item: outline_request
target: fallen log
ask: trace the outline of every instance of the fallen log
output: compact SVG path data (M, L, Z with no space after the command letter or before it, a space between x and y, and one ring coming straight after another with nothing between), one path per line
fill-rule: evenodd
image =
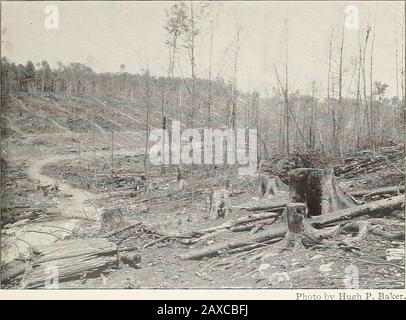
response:
M325 225L342 221L347 220L364 215L368 214L377 213L379 212L384 213L401 208L404 204L405 200L405 195L400 195L391 198L380 200L357 206L349 208L336 211L322 216L312 217L311 224L316 227L321 227Z
M320 216L314 217L308 220L309 225L313 227L322 227L331 224L347 220L367 214L374 214L380 212L384 213L390 211L400 208L404 205L405 196L401 195L387 199L376 201L366 204L340 210ZM288 228L284 226L271 230L248 236L243 240L224 243L215 245L208 248L200 249L184 255L179 256L183 260L198 260L207 257L213 257L218 255L224 251L250 245L255 243L259 243L271 240L279 237L283 238L287 235Z
M391 187L386 187L374 189L373 190L369 189L370 190L366 189L355 191L349 192L350 195L355 197L372 196L386 194L398 194L398 192L400 192L404 193L405 189L405 186L389 186Z
M263 212L275 211L284 209L289 202L288 200L284 201L276 202L271 200L265 199L267 200L261 200L260 203L256 202L251 205L249 203L241 206L236 207L240 209L253 212L258 211L265 211Z
M26 268L26 262L25 262L21 260L14 260L2 266L1 267L1 281L2 285L10 283L11 280L21 275L25 272Z
M272 223L281 214L277 213L262 213L260 214L250 215L234 220L230 220L225 223L221 224L221 225L199 230L196 230L190 233L183 237L187 239L181 239L181 243L187 245L193 244L198 242L209 238L216 234L227 231L228 230L232 232L237 232L250 231L256 227L258 227L254 224L250 224L253 222L264 221L271 219L273 219Z
M393 241L394 240L403 240L404 242L405 234L403 231L393 233L383 230L381 225L370 225L366 220L361 222L352 222L348 223L341 227L341 231L345 231L359 234L354 238L360 238L364 237L368 233L378 237L381 237L387 240Z
M271 240L277 238L281 238L285 236L286 232L286 227L281 227L275 229L249 236L242 240L224 243L197 250L187 254L179 256L181 260L199 260L205 257L213 257L221 254L221 252L246 246Z
M218 226L216 226L200 230L198 230L194 232L203 234L208 233L222 229L227 229L238 226L242 224L244 224L257 221L269 219L277 217L281 214L278 213L260 213L262 214L249 215L239 218L235 220L230 220Z
M28 288L42 287L55 274L57 282L62 282L82 277L84 275L88 276L99 275L101 271L111 268L116 268L118 263L117 252L117 246L113 243L103 238L96 238L94 239L81 239L67 240L56 242L51 245L37 247L33 251L31 270L26 271L24 278L24 286Z

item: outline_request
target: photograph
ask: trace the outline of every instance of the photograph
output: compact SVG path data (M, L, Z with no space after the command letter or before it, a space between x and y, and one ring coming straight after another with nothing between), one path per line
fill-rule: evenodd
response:
M1 1L1 145L0 286L3 292L42 290L80 291L149 290L165 293L180 288L184 296L196 292L238 292L286 292L297 299L328 299L322 291L337 290L330 299L406 299L406 295L393 296L385 292L405 292L406 56L405 43L406 1ZM171 306L162 305L162 314L170 314ZM307 297L306 290L316 290L320 295ZM379 290L358 295L357 290Z

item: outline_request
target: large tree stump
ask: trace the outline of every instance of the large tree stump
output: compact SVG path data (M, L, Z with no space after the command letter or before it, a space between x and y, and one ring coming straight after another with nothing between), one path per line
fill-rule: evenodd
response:
M298 168L290 171L289 195L292 201L306 204L309 217L310 216L316 216L335 211L352 207L360 203L344 192L338 185L331 170L327 170L311 168Z

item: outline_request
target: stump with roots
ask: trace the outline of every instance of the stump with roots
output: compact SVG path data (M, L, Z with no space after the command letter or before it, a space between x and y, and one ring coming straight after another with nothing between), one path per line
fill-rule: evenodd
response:
M227 215L228 216L231 212L230 194L231 184L230 180L226 179L223 183L224 187L218 190L210 189L209 202L209 208L208 208L210 212L209 217L215 219L223 218Z
M260 175L258 181L258 194L259 198L262 198L271 195L275 194L276 192L283 191L288 191L288 186L283 183L280 179L279 177L271 177L264 175Z
M344 192L338 185L334 177L332 170L327 170L311 168L300 168L290 171L289 175L290 179L289 190L289 194L292 201L306 204L307 210L307 214L310 216L316 216L342 209L353 207L359 203L349 195Z
M302 247L310 247L322 243L324 238L332 235L337 231L336 229L324 233L314 228L307 220L308 217L317 216L338 210L349 208L355 206L359 203L341 189L337 184L334 178L332 171L312 168L302 168L292 170L290 174L289 195L292 202L287 205L286 212L288 231L282 245L282 249Z
M310 247L317 244L321 244L321 238L316 229L309 224L306 219L306 205L303 203L288 203L286 212L287 214L288 231L282 243L281 248L283 250L290 248L297 248Z

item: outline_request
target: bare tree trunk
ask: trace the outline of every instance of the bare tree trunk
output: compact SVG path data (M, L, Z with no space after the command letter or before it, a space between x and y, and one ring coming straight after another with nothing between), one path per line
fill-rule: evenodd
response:
M339 93L338 102L339 112L340 114L338 124L337 122L338 129L336 133L337 137L337 144L336 148L340 148L340 141L342 114L343 108L342 99L343 79L343 59L344 41L345 29L343 25L341 40L340 52L339 69Z
M111 167L113 171L114 159L114 130L112 130L111 135Z
M339 105L341 106L342 101L342 97L343 79L343 58L344 40L344 28L343 26L342 34L340 50L340 54L339 69L339 96L338 101L339 99Z
M356 133L356 146L358 151L360 148L360 140L361 126L359 122L360 113L359 115L360 107L361 95L360 90L361 74L362 62L361 43L359 40L359 57L358 64L357 85L356 106L355 114L354 125Z
M209 61L209 79L208 98L208 128L211 128L211 118L212 98L212 59L213 39L214 35L213 24L214 22L212 18L210 21L211 28L210 29L210 42Z
M396 94L398 101L399 99L399 74L398 57L398 47L397 38L397 34L396 32L395 47L395 54L396 72Z
M164 131L166 127L165 104L166 106L166 83L165 78L163 78L162 89L162 97L161 112L162 126L162 130ZM162 158L161 169L161 173L165 174L165 152L162 152ZM165 140L165 134L163 134L163 145L164 151L166 147L165 146L166 141Z
M373 95L374 97L373 88L373 58L374 48L375 34L375 30L376 22L374 22L374 28L372 36L371 50L370 63L370 89L369 110L369 119L370 125L369 123L370 129L370 134L371 132L370 139L370 145L373 151L374 156L375 154L375 132L373 122L374 124L373 115Z
M312 150L316 149L315 148L315 143L316 123L316 107L315 88L315 81L313 81L312 84L312 102L311 109L312 107L311 114L310 134L310 145Z
M362 66L363 86L363 91L365 108L364 109L364 120L366 120L368 129L368 137L372 137L370 136L372 135L369 118L370 120L370 113L369 115L370 110L367 97L366 84L366 67L365 63L366 55L366 50L371 28L370 26L367 26L365 38L365 42L362 55Z
M327 96L327 101L328 107L331 111L332 115L332 123L333 121L332 130L332 139L334 152L336 152L337 148L337 135L336 130L337 126L336 121L335 106L331 102L330 96L331 86L330 88L331 80L331 71L332 51L332 46L333 30L332 30L329 42L329 54L328 71L328 75Z
M290 152L290 148L289 133L290 127L289 129L290 117L289 113L288 88L288 24L286 18L285 21L285 111L286 131L286 151L289 156Z
M44 82L45 84L44 75L44 68L42 68L41 79L41 89L42 93L44 93L44 89L45 85Z
M149 67L147 66L146 74L147 76L146 82L147 80L146 87L145 97L146 109L146 124L145 131L146 129L145 138L145 146L144 165L145 171L146 173L148 169L147 164L147 162L149 150L149 130L150 130L149 126L150 106L151 93L150 86L150 80Z
M191 97L191 103L192 112L191 126L193 130L194 128L194 122L195 100L195 52L194 54L195 46L195 24L194 20L193 1L191 0L190 3L191 26L191 34L190 55L192 84ZM195 199L194 190L194 175L193 162L192 160L191 169L191 183L192 201L192 205L194 202L194 197ZM196 150L193 149L193 154Z
M232 97L230 123L229 127L230 127L234 130L236 126L236 115L238 99L237 74L238 61L240 46L240 34L241 28L238 24L236 27L236 32L234 58L234 75L233 80Z

